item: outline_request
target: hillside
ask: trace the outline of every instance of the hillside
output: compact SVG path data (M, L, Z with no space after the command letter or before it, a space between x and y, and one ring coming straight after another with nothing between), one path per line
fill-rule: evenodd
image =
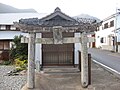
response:
M0 13L32 13L37 12L33 9L18 9L8 5L0 3Z
M96 17L88 15L89 14L81 14L77 16L72 17L76 19L78 18L82 18L93 19L97 21L98 22L102 21Z

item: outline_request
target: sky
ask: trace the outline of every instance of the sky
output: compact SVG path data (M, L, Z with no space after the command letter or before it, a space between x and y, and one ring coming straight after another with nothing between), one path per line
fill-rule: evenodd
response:
M116 11L116 7L119 8L120 8L120 0L0 0L0 4L1 3L13 6L13 7L21 9L33 8L34 9L39 13L45 13L49 14L53 12L56 7L58 7L62 10L61 11L70 16L76 16L82 14L87 14L98 18L102 20L103 19L104 19L109 16L115 13Z

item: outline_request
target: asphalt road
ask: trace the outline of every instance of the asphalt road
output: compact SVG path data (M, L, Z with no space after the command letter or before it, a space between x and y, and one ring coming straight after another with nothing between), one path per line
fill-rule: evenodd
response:
M120 73L120 53L114 53L109 51L97 49L88 49L88 52L91 53L92 58L98 62L99 62L115 70Z

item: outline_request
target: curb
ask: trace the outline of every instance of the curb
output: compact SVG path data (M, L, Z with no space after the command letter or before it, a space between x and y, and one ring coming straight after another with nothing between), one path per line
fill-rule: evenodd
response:
M119 78L120 78L120 72L116 71L118 70L113 69L110 67L106 66L106 65L101 63L94 59L92 59L93 62L101 66L106 70Z

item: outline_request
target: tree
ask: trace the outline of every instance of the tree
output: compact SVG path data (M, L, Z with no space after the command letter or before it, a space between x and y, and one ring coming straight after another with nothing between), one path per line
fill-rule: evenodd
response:
M28 58L28 44L24 43L21 43L21 38L24 36L22 35L18 36L16 36L14 37L12 47L10 51L10 57L13 61L18 58L22 61L23 60L27 60Z

